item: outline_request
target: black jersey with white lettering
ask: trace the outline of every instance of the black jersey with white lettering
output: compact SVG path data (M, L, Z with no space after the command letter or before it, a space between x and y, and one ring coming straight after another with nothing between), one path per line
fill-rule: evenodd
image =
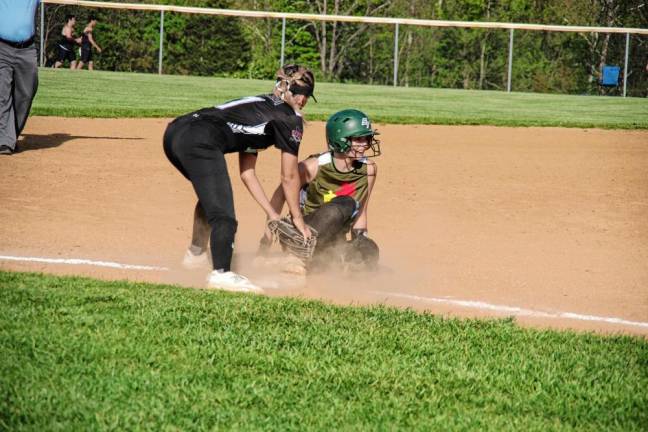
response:
M201 118L211 122L226 131L227 140L223 143L218 143L224 153L237 152L256 153L274 145L281 150L297 156L303 133L303 120L301 115L277 96L271 94L243 98L234 100L215 107L202 109L188 115L197 118Z

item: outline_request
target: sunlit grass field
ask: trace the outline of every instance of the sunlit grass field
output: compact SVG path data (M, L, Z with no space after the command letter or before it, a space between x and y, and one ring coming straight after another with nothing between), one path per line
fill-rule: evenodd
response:
M305 111L308 118L322 121L338 110L354 107L366 112L377 122L388 123L463 125L538 126L617 128L625 129L648 128L648 98L635 98L580 96L459 90L342 84L317 83L316 96L319 103L310 102ZM32 110L32 115L52 115L72 117L172 117L243 96L270 93L273 82L269 81L127 73L56 70L40 69L40 85Z
M385 307L340 307L312 301L241 295L160 285L0 271L0 430L494 430L593 430L648 431L648 339L527 329L517 326L514 320L459 320ZM648 128L648 99L402 88L321 83L316 88L319 103L308 103L307 117L322 120L340 108L361 108L379 122L623 128ZM273 83L264 81L41 69L39 90L31 114L77 117L170 117L246 95L268 93Z
M638 338L523 329L510 320L459 320L383 307L339 307L312 301L263 297L167 286L0 271L0 429L9 430L364 430L592 430L645 431L648 423L648 341Z

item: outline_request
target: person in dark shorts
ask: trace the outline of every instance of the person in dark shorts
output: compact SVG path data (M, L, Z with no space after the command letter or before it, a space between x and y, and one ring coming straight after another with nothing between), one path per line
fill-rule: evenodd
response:
M93 70L94 66L92 48L96 49L99 54L102 50L95 41L93 35L93 31L97 23L97 19L93 16L89 16L88 23L85 28L81 37L81 58L77 65L77 69L82 69L86 63L88 66L88 70Z
M75 38L74 33L74 27L76 24L76 17L73 15L66 15L66 23L61 32L61 40L57 43L58 55L54 68L58 68L63 65L66 60L69 61L70 69L75 69L77 64L75 50L77 44L80 44L81 40L80 38Z
M262 208L270 220L278 219L279 215L274 210L256 175L255 168L259 153L273 145L281 151L281 184L295 225L306 238L311 238L311 232L305 224L299 206L299 192L298 153L303 133L303 120L301 111L313 94L315 83L313 72L304 67L290 63L277 70L275 86L272 93L233 100L218 106L206 108L179 117L170 123L165 132L163 141L165 154L169 160L192 184L198 199L194 212L194 221L192 241L183 261L184 267L195 268L207 261L207 241L209 239L213 270L207 278L207 287L234 291L260 293L264 291L245 277L230 271L237 223L235 215L232 189L224 154L238 152L240 177L252 196Z

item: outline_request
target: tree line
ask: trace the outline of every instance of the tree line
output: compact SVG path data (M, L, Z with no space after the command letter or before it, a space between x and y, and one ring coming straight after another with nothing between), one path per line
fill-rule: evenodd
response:
M648 4L641 0L268 0L112 0L116 2L171 4L184 6L322 14L466 21L484 21L589 26L648 28ZM239 18L192 14L166 13L164 23L164 47L163 65L164 73L270 79L280 62L282 22L278 19ZM416 27L400 25L398 48L399 67L398 86L501 90L506 88L509 35L508 30ZM623 66L625 51L625 34L545 32L517 30L514 34L513 90L575 94L619 93L619 89L603 89L598 84L602 66L607 64ZM303 63L318 71L318 79L327 81L392 85L395 26L359 23L314 22L286 20L285 61ZM94 37L105 51L95 57L96 69L120 71L157 72L158 62L160 16L157 12L86 8L46 4L45 33L47 58L53 58L65 15L74 13L78 18L77 31L81 32L88 15L95 15L99 21ZM648 36L631 35L628 71L628 95L633 96L648 96Z

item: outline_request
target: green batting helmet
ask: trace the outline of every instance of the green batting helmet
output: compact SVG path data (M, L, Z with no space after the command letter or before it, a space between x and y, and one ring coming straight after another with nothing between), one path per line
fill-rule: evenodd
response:
M350 137L370 137L370 144L375 156L380 153L378 142L373 137L378 134L376 130L372 129L369 117L361 111L354 109L348 109L337 112L328 119L326 126L326 134L329 150L344 153L348 151L351 146Z

